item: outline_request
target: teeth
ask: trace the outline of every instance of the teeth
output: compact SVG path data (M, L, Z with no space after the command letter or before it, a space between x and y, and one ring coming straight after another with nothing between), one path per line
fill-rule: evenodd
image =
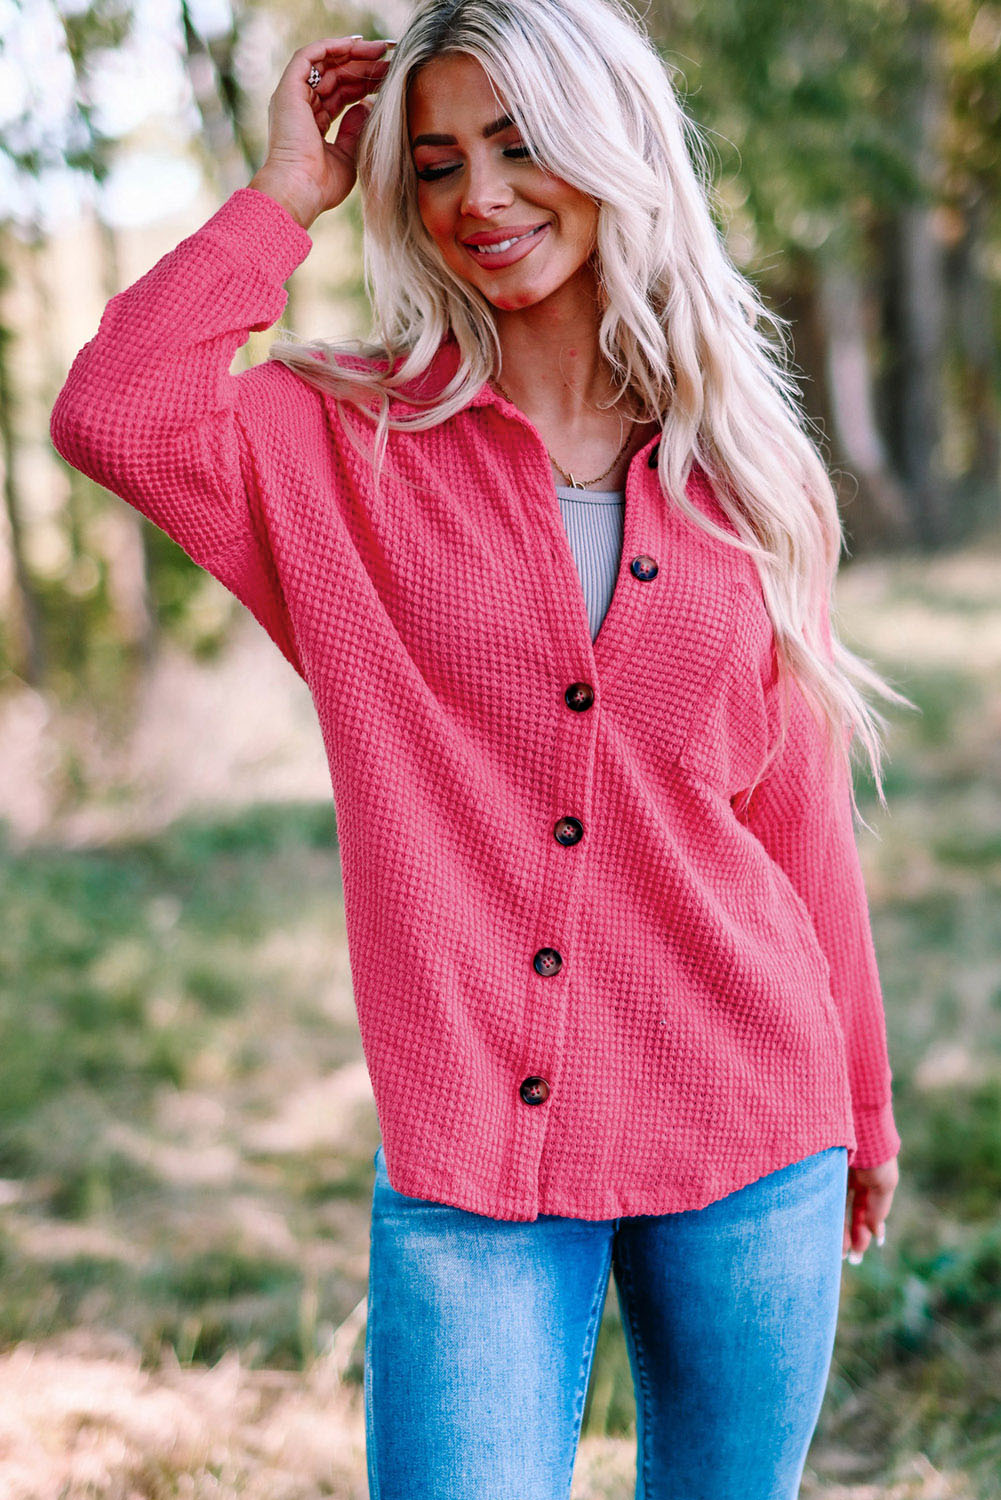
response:
M536 233L538 229L534 229L523 235L491 245L472 245L468 247L476 254L499 254L509 249L514 245Z

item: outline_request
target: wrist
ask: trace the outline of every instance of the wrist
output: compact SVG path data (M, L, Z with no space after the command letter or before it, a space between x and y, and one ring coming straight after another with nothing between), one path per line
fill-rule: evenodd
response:
M288 212L302 228L308 231L318 215L315 196L291 183L286 179L271 173L265 165L256 172L247 185L252 188L270 197Z

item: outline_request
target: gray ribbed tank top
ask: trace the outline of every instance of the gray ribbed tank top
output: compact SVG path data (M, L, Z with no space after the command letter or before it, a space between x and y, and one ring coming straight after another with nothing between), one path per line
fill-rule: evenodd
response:
M591 639L595 639L612 597L620 565L624 522L625 492L588 490L557 486L561 515L580 578L587 609Z

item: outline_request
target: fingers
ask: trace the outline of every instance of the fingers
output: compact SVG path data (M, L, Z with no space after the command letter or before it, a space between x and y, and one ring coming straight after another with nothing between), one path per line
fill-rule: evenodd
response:
M388 71L392 59L381 57L388 44L384 41L369 42L347 37L339 48L332 49L326 42L317 43L314 47L302 49L302 67L308 75L314 67L320 76L313 85L306 81L311 106L320 132L325 135L333 121L347 105L357 102L376 90ZM311 61L308 55L311 50L317 54ZM363 50L355 54L355 46Z
M361 38L329 38L306 45L293 54L284 71L279 84L306 83L313 68L320 74L319 88L325 78L335 83L339 73L346 69L349 75L360 68L362 72L382 59L388 48L395 47L396 43L385 39L368 40Z
M384 72L390 60L382 57L387 49L395 47L396 43L385 39L368 40L350 37L338 39L325 39L302 48L293 57L289 68L306 77L314 65L321 76L316 90L322 93L325 80L329 90L343 75L351 76L359 67L363 75L366 68L379 64Z
M846 1215L842 1254L843 1259L848 1256L851 1264L859 1264L868 1245L873 1237L875 1231L867 1222L865 1201L860 1196L860 1190L856 1189L852 1195Z
M329 59L334 65L350 58L369 59L382 56L388 47L396 47L394 39L367 39L360 37L325 38L306 45L293 55L293 64L298 58L309 64L315 64L322 69L323 63Z
M347 84L343 83L334 88L332 93L326 98L312 97L312 105L315 122L321 135L325 137L334 120L347 108L346 119L350 116L358 123L348 128L360 130L368 111L368 105L360 116L352 116L351 112L379 87L381 75L373 79L368 77Z
M386 50L383 46L375 56L347 56L339 59L323 58L313 61L306 59L301 63L301 70L305 77L309 75L311 68L315 67L319 73L321 81L333 82L342 77L364 76L369 72L376 71L385 72L393 58L382 56Z
M353 161L357 153L358 139L367 118L369 106L360 102L348 109L342 117L337 133L334 146L347 154Z
M387 73L392 59L382 55L389 48L395 47L396 43L387 39L368 40L360 37L323 38L302 48L293 57L285 73L289 82L305 87L316 125L321 136L325 137L333 122L345 108L361 102L366 96L375 92ZM353 119L352 126L357 133L364 119ZM309 80L314 71L319 75L312 84Z
M842 1256L847 1256L851 1264L859 1264L865 1251L874 1238L879 1247L885 1242L885 1225L893 1195L893 1189L866 1185L856 1182L849 1190L843 1237Z
M336 116L349 101L353 102L375 91L389 67L388 61L377 61L370 64L364 64L360 72L348 72L343 67L318 81L314 92L319 101L332 117Z

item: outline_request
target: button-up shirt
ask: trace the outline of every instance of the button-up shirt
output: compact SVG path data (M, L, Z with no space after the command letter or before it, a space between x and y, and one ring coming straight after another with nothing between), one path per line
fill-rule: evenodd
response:
M626 480L621 562L610 603L594 639L544 445L533 423L487 381L450 420L421 432L393 432L380 486L342 425L371 436L369 420L273 360L231 375L234 352L283 312L286 280L311 250L311 236L267 194L241 187L206 222L106 306L97 333L77 355L51 415L52 441L66 459L145 514L245 604L310 688L325 743L336 810L353 994L391 1182L398 1191L508 1220L548 1213L594 1219L695 1209L808 1154L843 1143L854 1166L877 1165L897 1153L883 1005L850 805L849 773L826 765L823 732L797 688L785 745L749 803L741 803L779 723L774 636L753 559L700 530L660 489L656 437L632 456ZM414 391L440 390L456 367L457 345L445 338ZM698 465L686 487L689 501L724 529L733 529Z

